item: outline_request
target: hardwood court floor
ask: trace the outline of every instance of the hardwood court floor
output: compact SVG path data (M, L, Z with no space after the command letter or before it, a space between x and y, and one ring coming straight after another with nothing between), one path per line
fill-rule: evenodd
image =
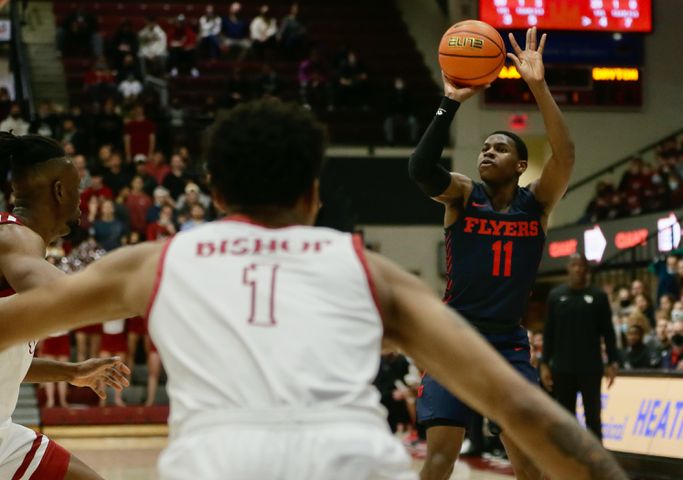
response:
M135 437L73 438L58 438L54 439L94 469L107 480L157 480L155 465L157 457L166 444L166 439L161 437ZM513 480L508 473L509 469L505 463L484 461L476 459L467 463L459 462L450 480ZM422 462L418 460L413 463L417 471L420 467Z

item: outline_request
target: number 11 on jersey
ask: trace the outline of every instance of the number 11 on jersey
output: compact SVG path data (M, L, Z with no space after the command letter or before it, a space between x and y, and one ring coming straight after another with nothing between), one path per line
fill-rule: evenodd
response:
M493 270L492 274L495 278L501 276L501 263L503 263L503 277L511 277L511 267L513 248L513 242L511 241L503 242L501 239L493 243L492 248L494 254L493 259Z
M264 326L268 327L276 325L275 312L275 298L276 278L279 265L257 264L252 264L244 268L243 275L243 284L251 288L250 305L251 303L248 323L255 326Z

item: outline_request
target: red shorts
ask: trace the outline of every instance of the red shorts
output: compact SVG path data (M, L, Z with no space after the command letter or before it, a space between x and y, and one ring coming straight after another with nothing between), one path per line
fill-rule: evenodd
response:
M137 316L126 320L126 328L128 333L134 333L140 335L147 335L146 323L143 317Z
M70 453L57 444L41 434L15 424L11 424L4 433L4 438L2 448L7 457L0 463L0 478L9 480L22 479L26 478L37 479L64 480L71 458Z
M102 337L100 349L100 353L107 352L111 354L122 353L127 353L128 349L127 341L127 337L125 333L113 334L108 334L104 333Z
M68 334L56 337L50 337L43 340L40 347L40 356L65 357L70 357L71 350L70 339Z
M92 325L76 329L75 332L79 333L90 334L102 334L102 324L94 324L96 325Z

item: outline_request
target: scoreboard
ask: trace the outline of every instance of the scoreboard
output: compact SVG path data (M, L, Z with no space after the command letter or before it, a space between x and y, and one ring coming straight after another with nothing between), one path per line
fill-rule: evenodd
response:
M525 29L535 25L542 30L602 31L609 32L652 32L652 0L479 0L479 19L495 27L508 30L515 29Z

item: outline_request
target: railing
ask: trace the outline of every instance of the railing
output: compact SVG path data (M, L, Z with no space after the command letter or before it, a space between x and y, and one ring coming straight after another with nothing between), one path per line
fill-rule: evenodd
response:
M32 89L30 83L30 75L27 49L22 39L22 20L20 0L11 0L10 7L11 35L11 54L10 59L11 69L14 75L15 81L15 94L16 100L24 106L27 113L33 118L35 114L35 107Z

